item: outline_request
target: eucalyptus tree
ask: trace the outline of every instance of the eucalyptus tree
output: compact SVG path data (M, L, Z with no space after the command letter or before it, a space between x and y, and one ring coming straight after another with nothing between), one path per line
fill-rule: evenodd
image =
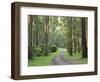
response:
M86 43L87 39L86 41L86 35L87 23L87 18L81 18L81 26L82 38L82 58L87 58L88 57L87 52L87 41Z

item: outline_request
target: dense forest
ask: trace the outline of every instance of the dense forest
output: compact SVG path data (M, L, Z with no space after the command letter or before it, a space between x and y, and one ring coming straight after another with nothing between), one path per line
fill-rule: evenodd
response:
M33 15L29 15L28 18L28 59L30 60L34 60L34 57L47 57L52 54L49 53L55 53L57 50L62 49L62 50L66 49L66 52L71 56L73 56L79 54L82 59L86 58L88 57L87 50L88 48L87 43L88 45L87 40L88 37L86 36L88 35L87 26L88 19L84 17L73 17L57 16L41 16ZM66 55L65 53L64 55Z

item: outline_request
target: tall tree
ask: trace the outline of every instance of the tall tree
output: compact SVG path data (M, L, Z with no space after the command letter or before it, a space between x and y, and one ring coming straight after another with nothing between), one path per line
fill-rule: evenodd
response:
M67 47L68 51L71 56L73 55L73 50L72 39L72 35L73 23L72 25L73 21L73 19L74 18L70 17L68 19L68 29L69 27L68 36L68 40L67 44L68 46Z
M28 22L28 58L32 58L32 32L33 22L32 15L31 15L29 16L28 17L29 21Z
M86 25L87 27L86 23L86 19L85 18L81 18L81 26L82 38L82 43L81 41L82 45L82 58L87 58L88 57L87 53L87 49L86 36Z
M73 39L73 52L76 53L76 52L80 53L80 45L81 33L80 22L80 18L76 17L74 17L73 20L73 35L72 33Z
M49 17L48 16L44 16L44 55L47 56L48 54L48 35L49 23Z

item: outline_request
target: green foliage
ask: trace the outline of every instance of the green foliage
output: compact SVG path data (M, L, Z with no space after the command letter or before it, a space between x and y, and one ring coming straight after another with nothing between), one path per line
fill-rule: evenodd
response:
M56 52L57 50L56 44L55 46L54 44L51 48L51 52Z
M28 62L28 66L47 66L52 65L52 62L51 61L53 57L59 55L59 51L55 51L57 52L51 53L50 52L48 56L45 56L33 57L33 59L29 59Z
M34 50L35 56L41 56L43 53L43 51L42 47L38 46L36 46Z

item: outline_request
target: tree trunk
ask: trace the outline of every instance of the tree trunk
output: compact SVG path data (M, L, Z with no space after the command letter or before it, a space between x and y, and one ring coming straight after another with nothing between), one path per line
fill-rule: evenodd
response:
M77 49L78 53L81 53L81 49L79 48L81 48L80 44L80 40L79 37L77 37L78 47Z
M86 24L85 20L86 22L85 18L82 18L81 21L81 26L82 38L82 43L81 41L82 45L82 58L87 58L87 49L86 36L86 25L84 24Z
M48 32L49 22L49 18L50 17L46 16L44 18L44 55L47 56L48 54Z
M36 29L36 35L35 33L36 37L36 46L38 46L38 31Z
M68 28L69 26L68 38L67 48L70 55L72 56L73 55L73 51L72 38L72 29L73 27L72 22L72 18L68 18Z
M31 59L32 57L32 33L33 21L32 16L28 16L28 21L29 19L28 26L28 58Z
M74 35L73 40L73 52L76 53L77 51L78 44L77 41L76 37L77 37L74 31L73 37Z

